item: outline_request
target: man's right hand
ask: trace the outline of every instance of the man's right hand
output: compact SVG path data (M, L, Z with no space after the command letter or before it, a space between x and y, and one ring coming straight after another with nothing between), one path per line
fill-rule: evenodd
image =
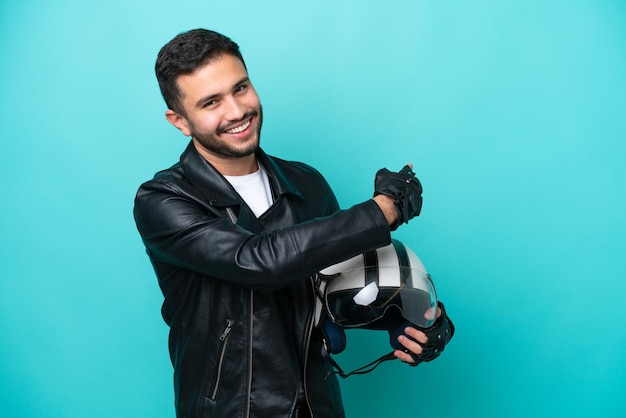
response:
M392 172L384 168L378 171L375 178L375 188L374 197L385 214L385 208L380 204L385 202L375 197L382 195L388 196L393 199L393 203L397 211L398 217L394 221L390 223L391 230L395 230L400 224L405 223L414 217L419 215L422 205L422 186L418 179L416 178L411 165L407 165L398 172ZM386 219L390 220L386 213Z

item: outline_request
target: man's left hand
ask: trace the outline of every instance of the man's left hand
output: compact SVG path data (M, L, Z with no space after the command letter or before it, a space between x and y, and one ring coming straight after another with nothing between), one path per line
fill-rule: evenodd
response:
M394 354L396 358L413 366L417 365L423 361L431 361L438 357L452 337L454 333L454 326L452 322L446 314L444 305L440 301L437 311L436 321L430 328L421 330L411 327L406 327L404 331L406 335L400 335L398 338L399 343L406 348L406 351L399 350L395 350Z

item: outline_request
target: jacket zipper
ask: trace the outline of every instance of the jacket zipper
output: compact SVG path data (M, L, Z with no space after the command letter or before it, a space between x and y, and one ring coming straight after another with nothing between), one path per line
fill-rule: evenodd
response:
M249 331L248 363L249 367L248 375L247 394L247 404L246 417L249 418L250 417L250 413L251 393L253 357L252 353L253 343L254 311L254 291L250 288L250 311L249 322L250 326Z
M227 215L233 224L237 224L237 218L234 213L231 207L226 207L225 210L227 214Z
M307 382L307 378L306 374L308 363L308 353L312 334L314 326L315 304L312 304L312 308L313 312L308 314L308 331L304 355L303 383L303 387L306 405L310 415L312 416L313 413L310 406L310 402L308 397ZM314 295L316 290L315 285L312 279L309 279Z
M248 363L249 369L248 373L247 396L247 402L245 416L246 418L250 418L251 398L252 372L252 368L253 354L252 356L253 341L254 299L254 293L252 289L250 289L250 304L249 325L250 323L249 334L248 359ZM227 215L231 221L235 224L237 223L237 217L233 211L231 207L226 207L225 210ZM223 356L223 352L221 355ZM221 358L220 361L221 364Z
M233 320L227 320L227 325L220 337L220 350L219 359L217 367L217 372L214 384L214 388L211 394L211 400L215 400L219 386L224 358L227 346L228 340L229 335L232 329Z

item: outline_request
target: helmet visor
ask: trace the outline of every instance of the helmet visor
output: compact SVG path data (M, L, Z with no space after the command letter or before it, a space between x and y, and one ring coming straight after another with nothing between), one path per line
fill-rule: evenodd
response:
M436 318L437 297L432 281L427 273L414 268L406 267L367 267L344 272L329 283L325 290L325 303L329 314L332 320L339 325L347 328L356 327L378 329L381 321L388 309L393 308L399 310L404 318L419 327L428 328L433 324Z

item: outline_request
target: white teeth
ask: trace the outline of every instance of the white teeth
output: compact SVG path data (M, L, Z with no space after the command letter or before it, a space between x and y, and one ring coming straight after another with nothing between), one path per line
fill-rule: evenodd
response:
M235 134L243 131L249 127L251 123L249 119L247 122L242 125L239 126L226 131L226 133L231 134Z

